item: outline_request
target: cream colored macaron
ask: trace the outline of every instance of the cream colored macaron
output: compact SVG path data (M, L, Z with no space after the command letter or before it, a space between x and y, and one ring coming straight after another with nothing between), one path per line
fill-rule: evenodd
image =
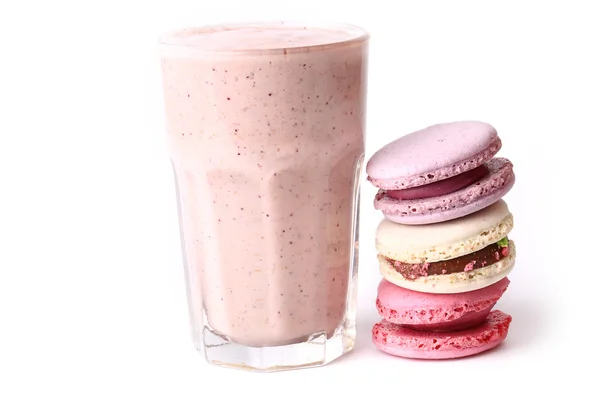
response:
M505 277L512 269L515 263L516 249L514 243L506 238L513 227L513 217L504 201L500 200L495 203L477 212L461 218L435 224L421 225L402 225L384 219L378 227L376 235L376 247L379 254L380 270L385 279L399 286L416 291L435 293L456 293L476 290L490 285Z

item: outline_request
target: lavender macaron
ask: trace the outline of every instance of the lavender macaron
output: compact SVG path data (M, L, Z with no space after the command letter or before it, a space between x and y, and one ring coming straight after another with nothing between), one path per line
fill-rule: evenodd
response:
M434 125L401 137L385 146L374 154L367 163L366 171L370 182L379 189L374 202L375 208L382 211L386 218L397 223L413 225L436 223L462 217L482 209L498 201L513 187L515 180L512 163L506 158L494 157L503 145L495 128L485 122L471 121L461 121Z

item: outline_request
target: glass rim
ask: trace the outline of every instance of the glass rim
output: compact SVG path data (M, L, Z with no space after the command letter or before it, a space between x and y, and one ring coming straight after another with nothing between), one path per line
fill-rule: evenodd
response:
M360 26L346 23L323 21L283 20L276 21L268 20L266 21L236 22L217 24L210 24L170 30L159 36L158 43L158 49L161 56L185 55L189 56L216 55L253 55L286 54L300 53L361 44L369 40L370 33ZM198 45L186 43L176 37L183 33L196 31L203 32L241 28L264 27L278 26L291 27L318 28L329 30L335 30L349 33L347 39L333 40L329 42L289 47L242 48L229 48L225 49L213 48L204 48Z

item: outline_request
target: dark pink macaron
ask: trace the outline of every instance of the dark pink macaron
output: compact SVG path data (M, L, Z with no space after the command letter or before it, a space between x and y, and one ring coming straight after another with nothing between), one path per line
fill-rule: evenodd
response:
M504 278L499 281L481 289L459 293L443 294L418 292L397 286L383 278L378 287L378 295L376 301L377 310L382 317L389 322L413 329L422 330L452 331L466 329L483 324L491 310L507 289L510 282L508 278Z
M498 310L490 311L485 321L481 324L471 328L457 331L430 331L416 330L392 323L385 320L375 325L372 330L372 340L376 347L383 352L400 357L422 359L450 359L471 356L491 349L502 343L507 336L512 317Z
M406 135L388 144L374 154L367 163L368 180L379 189L374 202L375 208L382 211L385 217L394 222L406 224L425 224L441 222L461 217L485 208L502 198L514 186L515 178L512 162L504 158L493 158L502 147L502 143L495 129L489 124L476 121L461 121L435 125Z

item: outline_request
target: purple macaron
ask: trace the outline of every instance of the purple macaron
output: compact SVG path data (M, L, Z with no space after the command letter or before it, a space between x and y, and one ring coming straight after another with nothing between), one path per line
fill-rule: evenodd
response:
M382 211L385 217L393 222L405 224L425 224L441 222L461 217L485 208L502 198L514 186L515 178L512 163L507 159L494 157L503 145L494 127L488 124L476 121L461 121L434 125L401 137L385 146L374 154L367 163L366 169L369 181L379 189L374 202L375 208Z

